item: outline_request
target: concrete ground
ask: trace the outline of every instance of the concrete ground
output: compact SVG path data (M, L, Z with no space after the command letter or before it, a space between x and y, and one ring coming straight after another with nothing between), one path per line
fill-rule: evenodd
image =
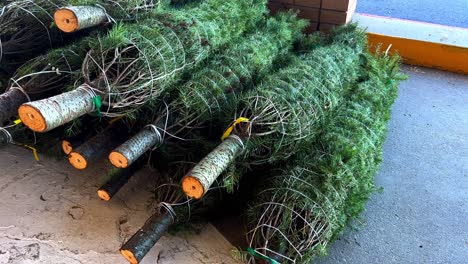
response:
M14 146L10 146L0 149L0 264L122 264L129 263L117 252L120 247L145 221L154 207L151 188L142 188L150 185L155 173L144 171L135 176L117 195L111 202L104 202L98 199L96 191L103 183L104 168L100 165L83 172L75 170L64 160L59 161L41 156L40 162L35 162L30 150ZM198 233L180 233L176 236L168 235L160 240L141 264L170 264L186 263L203 264L236 263L230 256L231 245L214 227L208 224Z
M376 177L376 186L384 188L382 193L375 193L367 204L367 209L362 216L362 223L356 223L359 231L348 229L339 241L332 246L329 256L318 260L319 264L356 263L442 263L459 264L468 263L468 77L424 68L405 67L405 71L410 75L410 79L401 85L398 98L394 106L387 139L384 148L384 161L380 171Z
M358 0L357 12L363 13L413 20L458 27L468 28L468 0L450 0L446 1L436 0L366 0Z

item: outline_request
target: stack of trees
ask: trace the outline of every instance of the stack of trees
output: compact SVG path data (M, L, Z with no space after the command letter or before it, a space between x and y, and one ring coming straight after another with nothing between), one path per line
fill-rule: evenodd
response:
M108 0L34 1L19 0L6 2L0 15L0 39L21 52L21 57L29 60L10 66L14 52L5 53L0 66L9 78L3 85L5 90L0 96L0 144L13 143L30 129L61 142L61 148L74 168L83 170L108 158L113 167L104 176L107 181L96 193L104 201L110 201L136 172L149 164L158 167L163 175L156 175L156 212L137 233L122 246L120 252L131 263L139 263L158 240L174 225L184 225L223 206L228 195L243 204L243 214L248 222L246 233L250 247L242 256L244 261L280 263L308 262L314 257L323 253L351 219L358 216L373 188L373 177L379 165L386 126L401 76L398 57L368 54L365 32L353 25L340 28L326 36L320 34L305 36L301 33L308 24L291 12L269 16L265 0L234 0L130 1ZM20 9L42 23L33 23L25 16L9 26L4 26L19 17ZM25 24L25 31L13 32ZM46 29L47 36L37 26Z

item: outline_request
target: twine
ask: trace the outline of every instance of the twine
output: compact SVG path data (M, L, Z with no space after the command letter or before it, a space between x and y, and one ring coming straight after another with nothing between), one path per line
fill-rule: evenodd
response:
M159 129L156 125L152 124L149 124L144 128L148 128L156 134L157 138L157 142L155 146L152 150L156 149L157 147L163 143L163 136L162 138L160 131L159 133Z
M83 84L76 89L78 90L82 90L92 97L93 101L93 113L95 110L98 114L98 116L101 116L102 114L100 109L102 105L102 100L100 96L96 94L94 90L88 85L87 84Z
M31 103L31 100L28 94L27 93L21 85L19 85L15 79L11 78L11 79L16 85L17 86L12 86L11 85L10 90L18 90L25 95L29 103L30 101Z
M165 208L167 213L169 213L169 214L171 217L173 221L173 223L175 223L177 215L175 211L171 205L171 204L164 202L160 202L160 207Z
M13 139L13 138L10 132L6 129L2 127L0 127L0 131L4 133L7 139L7 144L10 144L14 142Z

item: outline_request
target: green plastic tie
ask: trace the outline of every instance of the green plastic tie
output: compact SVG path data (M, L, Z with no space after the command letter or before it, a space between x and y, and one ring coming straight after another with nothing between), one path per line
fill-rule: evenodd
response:
M94 97L93 98L93 103L94 101L96 111L99 117L103 116L102 115L101 111L100 109L102 105L102 101L100 96L96 96Z
M253 248L249 247L247 250L248 253L250 254L254 257L260 259L265 260L272 264L280 264L279 262L271 258L258 253Z

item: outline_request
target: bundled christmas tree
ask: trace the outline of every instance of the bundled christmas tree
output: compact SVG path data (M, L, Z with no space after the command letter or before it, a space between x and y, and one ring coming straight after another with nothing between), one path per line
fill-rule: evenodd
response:
M97 38L91 47L82 68L85 82L75 90L47 99L24 104L19 109L20 118L32 131L45 132L99 109L102 105L104 109L102 115L112 117L129 115L147 103L158 98L169 90L173 83L179 79L184 71L192 68L210 55L211 51L243 33L247 29L252 28L263 15L266 9L264 0L221 1L217 0L207 0L192 8L181 10L176 9L158 10L152 18L135 25L117 25L104 37Z
M191 133L217 119L232 103L241 92L253 88L253 83L268 73L276 59L287 54L294 40L305 25L304 21L297 20L293 14L282 14L275 18L269 19L259 25L255 30L244 37L225 46L225 48L192 73L189 81L181 85L177 84L175 99L169 103L161 102L161 107L157 108L156 115L142 131L120 146L109 155L110 160L113 165L120 168L128 167L146 152L161 145L167 140L186 140L194 137Z
M363 71L365 75L360 83L355 84L347 93L344 103L330 113L319 128L320 132L315 139L305 144L305 149L294 157L287 168L278 168L283 172L269 180L267 184L261 184L261 191L256 193L257 201L250 203L249 216L251 229L248 233L252 256L278 263L310 263L315 256L324 254L328 245L340 234L348 222L359 215L368 197L374 190L374 176L381 160L382 147L386 132L386 125L390 116L390 108L396 98L398 83L403 77L399 72L399 57L377 56L367 55Z
M0 95L0 124L7 122L13 117L17 115L17 111L21 104L34 100L41 99L65 90L66 88L73 87L80 79L80 73L82 62L86 56L88 44L91 38L89 37L63 48L56 49L52 50L46 54L39 56L27 62L17 69L14 75L9 81L6 91Z
M74 40L77 37L73 35L63 35L53 23L53 14L57 8L65 4L68 1L58 0L18 0L16 1L7 1L4 6L0 9L0 70L10 74L19 66L26 61L44 52L49 49L58 47Z
M364 53L365 45L362 31L354 31L353 37L358 40L353 43L343 43L337 38L337 43L317 48L297 58L293 59L289 66L270 76L265 80L254 90L248 91L239 96L236 112L227 111L224 119L228 120L233 116L237 116L222 137L223 142L199 163L192 170L182 181L184 192L190 197L198 199L202 198L216 180L230 165L232 169L225 179L226 187L231 188L235 185L242 173L242 167L267 163L277 162L286 159L301 149L302 142L313 136L317 131L316 127L328 112L339 106L345 92L359 77L360 56Z

